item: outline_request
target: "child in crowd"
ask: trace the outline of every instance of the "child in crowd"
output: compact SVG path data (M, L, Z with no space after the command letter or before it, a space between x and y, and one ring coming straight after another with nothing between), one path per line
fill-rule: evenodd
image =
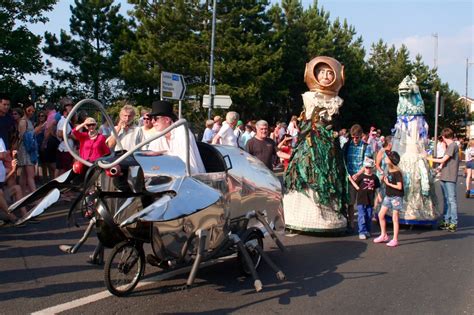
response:
M380 182L377 176L372 172L375 165L374 160L366 157L363 163L364 169L363 173L354 181L351 176L347 176L357 192L357 198L356 200L358 212L358 225L359 239L364 240L371 236L370 234L371 228L371 222L373 213L374 203L380 202L381 198L378 188L380 187Z
M388 242L386 245L390 247L394 247L398 246L399 222L399 212L402 208L403 204L404 189L403 184L403 177L401 171L397 166L400 161L400 157L398 153L394 151L391 151L386 153L385 161L388 167L388 172L382 179L386 186L386 194L383 200L381 209L378 215L381 231L380 236L374 239L374 243ZM386 230L386 223L385 216L388 209L392 209L393 233L393 237L391 241L389 241L389 237Z
M466 198L470 198L470 190L471 182L474 177L474 139L470 139L470 140L467 147L465 152L466 168Z

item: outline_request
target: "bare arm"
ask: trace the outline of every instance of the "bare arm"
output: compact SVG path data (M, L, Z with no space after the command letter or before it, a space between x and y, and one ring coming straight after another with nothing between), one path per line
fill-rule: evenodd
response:
M402 182L398 182L395 184L391 184L386 176L385 178L384 176L384 183L388 186L398 190L401 190L402 188Z
M381 168L381 164L382 160L385 150L382 150L378 151L375 162L377 171L379 171L382 175L383 171Z
M348 175L348 178L351 183L356 190L359 190L360 188L355 181L352 176Z

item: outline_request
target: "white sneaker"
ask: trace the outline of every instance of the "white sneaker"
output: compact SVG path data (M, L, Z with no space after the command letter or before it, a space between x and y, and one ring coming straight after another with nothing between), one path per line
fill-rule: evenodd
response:
M364 234L359 234L359 239L362 240L366 240L367 238L368 237Z

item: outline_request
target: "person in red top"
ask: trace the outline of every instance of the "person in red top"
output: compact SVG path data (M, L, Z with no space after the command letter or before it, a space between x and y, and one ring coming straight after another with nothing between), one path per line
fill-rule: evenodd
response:
M94 118L88 116L83 123L78 125L73 129L72 133L79 142L79 155L85 160L92 162L103 156L110 154L110 150L106 143L106 137L96 131L97 124ZM87 132L81 132L82 128L86 128Z

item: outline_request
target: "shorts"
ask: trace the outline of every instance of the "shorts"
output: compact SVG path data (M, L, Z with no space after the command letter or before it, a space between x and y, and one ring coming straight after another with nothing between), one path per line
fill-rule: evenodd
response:
M466 162L466 168L470 169L474 169L474 160L469 160L471 161Z
M392 210L399 211L402 209L403 205L403 197L397 196L385 196L382 202L382 206L384 206Z
M3 189L5 185L5 182L0 182L0 190L4 190Z
M73 162L74 161L72 156L69 152L65 152L57 151L57 155L56 166L57 169L66 170L68 170L72 168Z

